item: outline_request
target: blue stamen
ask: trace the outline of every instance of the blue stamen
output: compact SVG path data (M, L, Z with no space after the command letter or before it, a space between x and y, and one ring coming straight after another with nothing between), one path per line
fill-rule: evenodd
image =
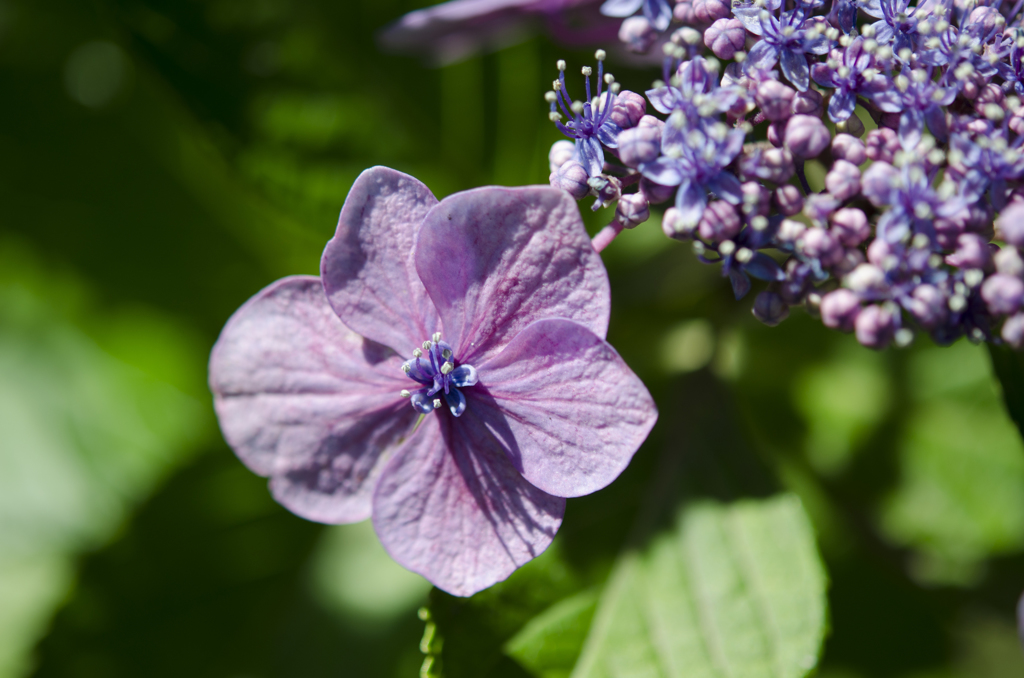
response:
M413 408L425 415L441 406L442 400L447 403L450 412L456 417L462 416L467 406L467 401L460 389L475 385L478 379L476 370L472 365L464 364L456 367L453 348L441 339L440 333L435 333L431 340L425 341L421 347L413 351L414 357L402 363L402 369L410 378L425 387L415 391L402 390L401 396L410 398Z

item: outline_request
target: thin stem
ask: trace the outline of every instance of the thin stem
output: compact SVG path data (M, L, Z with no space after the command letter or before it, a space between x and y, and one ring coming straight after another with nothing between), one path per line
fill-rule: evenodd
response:
M613 221L594 236L592 240L592 245L595 251L599 253L609 245L625 228L617 221Z

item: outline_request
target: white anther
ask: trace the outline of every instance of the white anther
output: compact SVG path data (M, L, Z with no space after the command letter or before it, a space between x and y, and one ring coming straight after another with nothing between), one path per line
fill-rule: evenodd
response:
M762 215L757 215L750 220L751 227L756 231L764 231L768 227L769 223L767 218Z
M442 364L440 371L443 375L447 375L451 373L453 369L453 364L450 362L446 362Z
M616 82L614 82L609 85L609 90L614 94L618 94L621 88L621 87L620 83Z
M411 392L408 390L404 389L400 391L400 396L404 398L408 398L411 397Z
M564 72L566 69L566 62L563 60L559 60L556 62L556 66L558 70Z
M731 255L736 251L736 247L735 243L730 240L725 240L718 246L719 252L722 256L727 257Z
M967 304L966 299L961 295L957 294L950 297L948 304L949 308L954 312L960 312L965 308Z
M547 91L544 96L545 101L552 104L557 102L557 93L554 91Z
M604 75L604 82L609 85L616 81L614 77L611 73L608 73Z
M862 263L855 268L846 278L845 285L855 292L860 293L873 289L881 287L885 284L885 276L882 270L876 266L866 263Z
M968 287L975 288L983 282L985 276L983 271L979 269L969 269L964 274L964 281Z
M562 87L561 83L559 80L555 80L552 82L552 86L555 91L561 91Z
M439 399L434 399L433 401L433 405L434 409L439 409L441 406L441 400Z
M1000 105L993 103L989 103L984 106L984 114L987 119L993 121L1002 121L1005 115L1005 112Z
M929 237L922 233L918 233L913 237L912 242L912 247L916 249L925 249L929 247L930 243Z
M705 245L701 242L696 240L693 243L693 251L696 256L701 256L705 253L706 249Z
M551 111L548 116L551 122L561 122L562 116L559 112Z
M740 247L736 252L735 259L742 264L748 263L752 259L754 254L753 251L745 247Z
M432 341L436 343L441 341L442 336L441 332L435 332L432 336Z
M449 349L444 349L442 352L442 356L445 360L449 360L452 356L452 351Z
M432 347L432 345L431 341L427 340L428 341L424 341L422 347L424 351L430 351Z
M583 66L581 69L581 73L586 77L590 77L592 74L592 68L589 66Z
M415 358L420 358L423 354L422 350L419 348L415 348L412 353Z
M408 374L411 370L411 366L407 364L402 364L401 368L404 373Z
M571 109L575 115L580 115L584 112L584 103L581 101L574 101L571 106Z
M606 52L602 49L598 49L595 53L595 59L598 61L604 61L607 56Z
M901 348L908 346L913 342L914 334L909 328L902 328L896 332L894 338L896 345Z

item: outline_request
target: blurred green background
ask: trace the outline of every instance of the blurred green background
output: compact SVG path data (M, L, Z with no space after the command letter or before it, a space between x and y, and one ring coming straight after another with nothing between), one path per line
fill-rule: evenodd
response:
M808 650L828 627L819 673L826 678L1007 678L1024 676L1012 609L1024 585L1024 445L1004 410L985 349L965 343L875 354L799 312L776 329L758 325L713 268L699 265L687 246L663 238L657 218L622 236L603 254L614 282L611 341L655 393L661 423L620 481L596 495L571 501L553 550L506 582L468 601L454 601L389 561L367 524L327 528L293 517L271 501L264 482L239 464L219 436L204 379L208 352L227 316L259 288L288 273L314 273L349 187L362 169L380 163L414 174L441 196L478 185L545 183L548 147L557 139L542 98L558 57L585 64L591 55L563 50L542 37L436 70L416 59L380 54L374 31L424 2L394 0L5 0L0 3L0 206L0 676L193 676L227 678L418 675L426 651L449 676L569 676L619 553L655 543L680 495L762 499L783 489L798 495L812 523L828 577L828 610ZM642 91L654 75L611 66L625 86ZM591 229L610 219L583 207ZM434 621L425 626L415 611L428 602Z

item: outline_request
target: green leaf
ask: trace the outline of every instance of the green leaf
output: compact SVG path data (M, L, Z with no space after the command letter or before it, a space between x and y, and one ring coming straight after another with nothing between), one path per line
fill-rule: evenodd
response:
M1024 354L1005 346L998 346L989 344L988 348L993 370L1001 385L1003 398L1007 411L1017 426L1018 430L1024 433Z
M527 623L505 646L505 652L540 678L568 678L576 662L592 621L598 600L598 591L588 590L560 601Z
M700 499L683 505L670 529L655 536L644 549L626 553L618 563L603 594L591 630L572 678L599 678L625 676L651 678L700 677L759 678L800 678L816 666L826 627L826 576L816 550L811 526L798 499L789 494L763 499L748 499L727 503Z

